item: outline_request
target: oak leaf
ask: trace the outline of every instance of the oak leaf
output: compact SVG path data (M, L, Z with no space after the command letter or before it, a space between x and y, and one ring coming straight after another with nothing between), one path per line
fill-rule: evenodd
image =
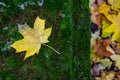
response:
M34 24L34 28L29 27L27 24L22 25L18 25L19 29L19 31L22 35L24 38L13 43L11 46L16 49L16 52L19 52L26 51L26 54L24 60L29 57L35 54L36 52L38 55L39 51L40 47L41 49L41 44L49 42L48 39L49 35L50 37L51 31L52 28L45 29L45 20L43 20L38 17L37 17Z

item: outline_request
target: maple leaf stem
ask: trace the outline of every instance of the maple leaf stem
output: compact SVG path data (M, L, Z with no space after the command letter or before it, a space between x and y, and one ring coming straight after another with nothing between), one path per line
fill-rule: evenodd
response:
M41 44L49 48L57 53L58 54L62 54L56 50L52 47L48 45L44 44Z

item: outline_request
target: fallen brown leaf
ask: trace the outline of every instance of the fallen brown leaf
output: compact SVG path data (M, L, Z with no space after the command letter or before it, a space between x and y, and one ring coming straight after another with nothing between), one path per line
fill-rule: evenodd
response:
M96 46L95 44L94 46L94 50L96 53L97 54L100 56L109 57L113 54L112 53L106 50L106 47L112 42L108 39L103 39L105 40L97 40Z

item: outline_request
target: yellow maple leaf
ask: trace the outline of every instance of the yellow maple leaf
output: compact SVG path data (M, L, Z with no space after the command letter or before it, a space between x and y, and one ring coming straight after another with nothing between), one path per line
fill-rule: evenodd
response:
M101 13L103 13L108 20L113 23L115 21L113 20L117 18L117 15L111 14L109 14L110 10L111 10L111 6L110 6L105 3L103 3L103 4L99 6L99 10L97 10Z
M111 59L115 61L116 61L116 65L120 70L120 55L114 55L110 56Z
M99 12L104 14L109 21L111 21L112 24L110 26L103 30L103 33L111 33L112 34L113 32L112 39L110 40L115 41L120 38L120 13L118 13L118 15L109 14L110 8L110 6L105 3L103 4L99 7Z
M45 29L45 20L43 20L38 17L37 17L34 24L34 28L29 27L27 24L22 25L18 25L19 29L19 31L23 36L24 38L13 43L11 46L16 49L16 52L19 52L26 51L26 54L24 60L29 57L35 54L36 52L38 55L39 51L40 47L41 49L41 44L49 42L48 40L48 36L49 37L51 33L51 29L53 29L51 27L47 29Z
M120 0L108 0L108 3L111 4L111 8L117 11L119 11L120 7Z

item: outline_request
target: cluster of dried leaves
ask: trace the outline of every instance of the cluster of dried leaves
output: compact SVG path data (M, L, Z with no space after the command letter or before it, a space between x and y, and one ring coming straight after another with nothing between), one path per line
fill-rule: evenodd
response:
M90 4L91 16L92 25L91 32L91 65L92 79L95 80L120 80L120 0L90 0Z

